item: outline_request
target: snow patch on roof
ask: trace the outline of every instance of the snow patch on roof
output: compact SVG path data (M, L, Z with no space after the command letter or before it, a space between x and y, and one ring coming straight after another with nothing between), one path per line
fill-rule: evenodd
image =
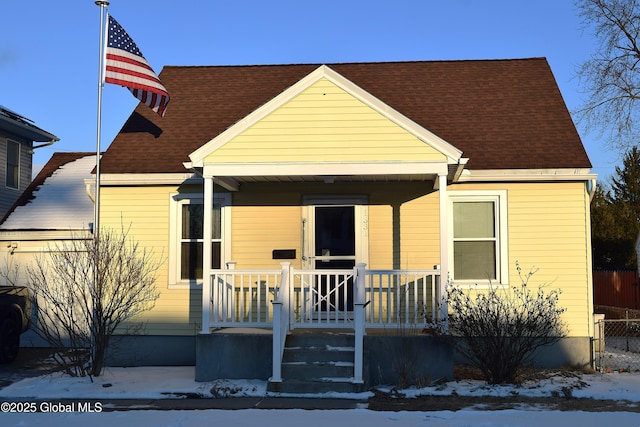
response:
M18 206L5 221L0 228L4 230L75 230L89 229L89 224L93 221L93 203L86 192L84 180L92 177L91 172L95 166L95 156L87 156L65 164L58 169L39 186L33 193L33 199L23 206Z

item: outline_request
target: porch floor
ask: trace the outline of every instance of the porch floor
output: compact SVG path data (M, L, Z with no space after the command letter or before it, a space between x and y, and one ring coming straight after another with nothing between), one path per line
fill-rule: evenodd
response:
M382 328L367 328L364 335L375 336L428 336L432 334L424 333L420 328L394 328L390 329ZM354 335L353 328L298 328L291 331L289 335L299 335L303 334L314 335L330 335L335 334ZM273 330L269 328L239 328L234 327L228 328L211 329L211 334L229 334L252 335L273 335Z

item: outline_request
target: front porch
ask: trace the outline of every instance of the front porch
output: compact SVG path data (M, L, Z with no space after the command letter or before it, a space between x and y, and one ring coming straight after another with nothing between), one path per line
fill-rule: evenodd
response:
M341 389L342 382L356 385L355 389L386 380L393 382L400 363L415 364L418 359L426 361L411 369L420 371L419 376L433 378L450 377L452 370L451 349L436 333L446 326L446 307L443 300L439 269L421 270L367 270L363 263L351 269L296 269L284 261L279 270L236 270L231 263L228 269L212 271L209 286L203 287L203 328L197 339L196 360L196 380L203 381L224 378L269 378L271 390L287 391L287 380L301 382L300 365L306 364L318 372L323 365L340 366L328 382L333 390ZM298 360L299 356L291 354L292 348L301 349L300 335L306 335L304 342L310 342L312 359ZM328 355L321 355L322 348L341 350ZM320 376L327 378L327 370Z

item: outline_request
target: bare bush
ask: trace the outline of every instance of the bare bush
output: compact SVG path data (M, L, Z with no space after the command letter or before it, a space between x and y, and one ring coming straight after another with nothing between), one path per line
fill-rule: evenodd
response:
M471 365L479 369L488 383L492 384L515 383L521 369L531 362L531 358L535 350L543 346L554 344L566 335L565 326L561 318L564 308L558 306L560 290L551 290L547 293L541 286L536 290L529 289L528 281L536 271L532 270L523 276L520 266L516 265L522 284L510 288L490 287L487 291L474 289L466 290L455 288L450 290L447 300L450 308L449 325L452 335L460 337L454 340L455 348L468 360Z
M128 230L102 229L98 239L88 238L78 238L52 245L47 253L37 257L33 265L26 267L27 279L37 305L38 319L33 329L53 347L60 350L56 355L56 362L69 374L75 376L97 376L101 374L112 337L118 328L137 325L132 321L140 314L153 308L159 295L155 285L155 274L161 264L153 254L128 237Z

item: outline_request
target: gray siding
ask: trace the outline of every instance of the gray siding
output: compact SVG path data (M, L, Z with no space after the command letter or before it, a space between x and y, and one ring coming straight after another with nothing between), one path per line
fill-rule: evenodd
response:
M31 152L32 142L18 139L19 138L8 138L0 136L0 217L3 217L30 183L32 179L32 154ZM10 188L6 186L6 180L7 140L9 139L20 144L20 172L19 185L18 189Z

